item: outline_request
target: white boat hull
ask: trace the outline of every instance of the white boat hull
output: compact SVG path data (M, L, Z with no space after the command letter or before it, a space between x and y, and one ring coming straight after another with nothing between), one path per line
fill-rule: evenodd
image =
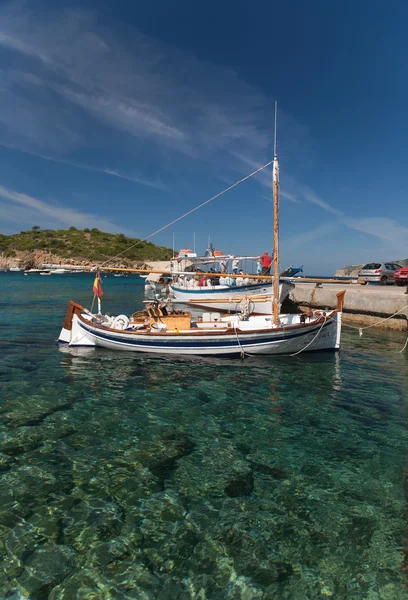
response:
M292 324L275 328L271 324L271 317L251 317L246 321L237 320L230 323L226 320L224 329L199 328L182 331L123 331L106 327L93 323L89 315L73 314L70 324L65 323L60 335L59 341L68 343L72 346L96 346L121 351L144 352L166 355L193 355L232 356L244 353L248 355L269 355L292 354L305 351L328 350L336 350L340 347L341 312L333 311L326 316L320 316L309 323L299 324L299 315L287 316L287 322Z
M226 286L219 286L200 288L186 288L178 287L173 284L170 287L170 292L174 302L188 303L195 307L211 310L216 310L224 312L234 312L239 311L244 299L248 299L251 305L251 314L264 315L271 314L273 297L273 290L271 284L260 284L230 287ZM294 286L289 282L285 282L280 284L279 288L280 304L288 297L290 291Z

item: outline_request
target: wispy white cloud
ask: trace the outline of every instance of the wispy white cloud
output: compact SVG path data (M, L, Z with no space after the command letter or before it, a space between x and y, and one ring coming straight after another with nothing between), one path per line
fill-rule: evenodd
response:
M7 48L18 51L29 56L34 56L46 63L50 62L46 55L37 48L25 42L21 39L10 34L5 31L0 31L0 44Z
M336 222L330 221L319 226L311 230L302 233L282 240L282 246L287 249L291 250L313 242L318 239L326 236L333 233L340 225Z
M361 218L345 217L340 221L350 228L368 234L377 238L383 242L385 246L391 249L395 252L399 252L402 257L408 256L408 228L394 220L386 217L375 217Z
M253 158L243 154L244 153L234 150L230 153L241 162L248 166L252 169L257 169L262 163L262 161L258 162L253 159ZM271 168L265 169L256 174L255 179L261 185L270 189L272 188L272 179Z
M77 163L71 163L75 166L85 169L94 171L99 172L126 180L144 185L148 187L154 188L158 190L164 191L168 189L166 185L159 180L152 181L148 180L141 176L137 175L127 175L117 170L107 168L103 169L99 169L85 165L81 165Z
M280 193L281 196L291 202L298 204L302 202L298 199L297 195L290 193L284 190L281 190Z
M338 216L342 216L343 214L342 212L332 206L327 202L321 199L314 191L307 187L303 187L303 195L305 199L309 202L318 206L324 210Z
M108 127L143 144L154 144L158 150L169 148L191 156L210 157L218 153L228 154L239 145L245 153L256 156L270 147L271 102L260 90L242 80L233 69L208 64L188 53L149 37L133 29L121 38L98 23L97 13L78 9L42 12L28 3L15 2L3 6L0 12L0 46L14 51L19 59L4 67L0 111L7 114L1 124L10 137L18 136L20 143L50 150L61 149L58 143L62 131L55 136L49 135L57 123L79 137L66 140L72 147L87 144L87 132L83 122L86 115L92 118L94 127ZM296 124L288 120L291 131L295 132ZM52 107L48 115L44 109L48 106ZM19 127L20 120L27 122Z
M30 150L23 150L12 144L7 144L0 142L0 146L9 149L25 153L42 159L88 171L116 177L156 189L163 191L168 189L166 185L159 180L149 180L137 174L127 174L115 169L101 167L97 167L58 157L44 154Z
M272 179L271 168L269 169L265 169L261 171L254 177L257 182L261 185L269 190L271 195L272 193ZM251 158L248 157L237 151L233 151L232 154L242 162L247 165L252 169L256 169L260 167L262 162L257 162ZM281 188L280 191L280 196L294 203L298 203L302 202L298 199L297 195L286 190ZM272 200L272 194L271 196L262 195L262 198L266 200Z
M92 227L96 227L105 231L118 232L123 230L111 222L95 215L82 212L48 203L44 201L24 193L19 192L0 185L0 197L4 200L9 201L9 204L2 202L2 215L3 219L15 222L17 205L19 221L30 218L38 224L46 220L48 224L55 226L74 226L79 228Z
M25 229L26 227L36 225L39 215L37 211L20 206L17 211L14 203L2 202L0 200L0 211L1 233L7 232L7 227L9 223L18 224L20 229ZM46 218L42 218L42 227L51 227ZM17 228L13 226L13 232Z
M377 251L382 254L382 258L389 259L403 258L408 256L408 228L402 225L393 219L381 217L357 218L347 216L319 198L313 191L308 188L304 193L306 200L316 205L335 216L332 221L325 223L311 230L283 240L283 247L293 249L307 244L332 233L340 227L345 226L350 229L369 235L378 240ZM369 258L370 250L365 251L363 250L359 253L361 262ZM354 260L358 262L359 258L354 253Z

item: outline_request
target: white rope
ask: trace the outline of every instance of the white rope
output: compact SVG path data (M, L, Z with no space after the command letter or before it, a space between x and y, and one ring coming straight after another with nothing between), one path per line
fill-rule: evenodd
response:
M205 201L200 204L179 217L170 222L166 225L155 231L143 239L130 246L124 250L113 257L104 262L100 267L102 267L111 261L122 255L138 245L141 244L162 231L211 202L240 184L252 177L272 164L274 160L271 160L248 175L212 197Z
M307 345L297 352L289 355L290 356L292 357L297 355L306 350L316 339L320 333L327 321L327 317L325 314L324 319L324 321L316 334L309 344L307 344Z
M342 325L353 329L357 329L359 332L360 338L363 334L363 330L370 328L382 323L382 322L394 317L402 312L406 309L408 309L408 304L401 309L393 314L385 318L383 318L378 321L374 322L374 323L364 327L358 327L350 325L343 323Z
M399 353L403 353L407 347L408 343L408 335L407 338L403 348L401 348L403 349L399 351Z
M362 327L358 327L342 323L342 327L348 327L359 331L359 337L362 337L363 333L363 330L366 329L370 328L378 324L381 324L382 322L391 318L402 312L404 310L408 308L408 305L407 305L395 313L394 314L375 322L375 323L368 326ZM398 350L399 353L403 353L407 347L408 345L408 336L407 338L403 348L399 351Z
M307 345L297 352L289 355L290 356L292 357L297 355L306 350L316 339L320 333L327 321L327 317L325 314L324 319L324 320L321 326L314 337L313 338ZM236 329L236 325L234 322L234 332L235 332L238 344L241 350L241 355L243 359L246 356L251 356L251 355L245 352L240 342L238 334ZM408 343L408 338L407 341Z
M237 339L238 344L241 350L241 357L243 358L246 356L250 356L250 354L247 354L244 350L240 342L238 334L236 328L236 324L234 323L233 325L235 334Z

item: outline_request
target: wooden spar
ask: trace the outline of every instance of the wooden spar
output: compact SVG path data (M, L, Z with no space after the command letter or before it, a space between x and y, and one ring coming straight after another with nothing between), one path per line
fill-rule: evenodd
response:
M118 272L139 273L171 275L186 275L191 277L198 276L204 276L209 278L220 277L243 278L254 279L264 281L270 281L275 278L272 276L266 276L249 274L217 273L203 272L202 270L201 273L184 271L178 272L167 270L133 268L115 267L102 267L99 272L107 272L111 271ZM335 283L347 285L356 281L356 279L344 280L300 277L298 278L284 277L280 280L285 281L299 283ZM95 272L86 267L83 267L84 270L89 269L89 272Z
M277 109L277 101L275 101L275 115L274 138L274 155L272 179L273 189L274 222L273 227L273 294L273 321L277 326L279 323L279 314L280 310L279 301L279 166L277 158L276 145Z
M232 303L236 304L246 299L253 302L265 302L270 301L270 296L254 296L250 295L248 296L234 296L230 298L204 299L190 299L186 302L189 304L193 304L198 303L196 304L215 303L213 302L222 303ZM173 297L173 302L177 304L179 301L179 299L174 299Z

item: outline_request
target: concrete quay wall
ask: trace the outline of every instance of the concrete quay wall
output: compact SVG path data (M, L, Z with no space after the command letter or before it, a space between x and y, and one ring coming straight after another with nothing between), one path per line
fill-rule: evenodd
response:
M296 283L295 288L290 292L289 299L299 307L308 307L320 309L337 308L337 293L346 289L343 322L362 326L376 323L379 328L402 330L408 330L408 296L405 292L407 288L394 286L377 286L371 285L363 286L356 284L343 285L339 284L322 284L318 287L312 283ZM386 318L398 312L399 314L391 318Z

